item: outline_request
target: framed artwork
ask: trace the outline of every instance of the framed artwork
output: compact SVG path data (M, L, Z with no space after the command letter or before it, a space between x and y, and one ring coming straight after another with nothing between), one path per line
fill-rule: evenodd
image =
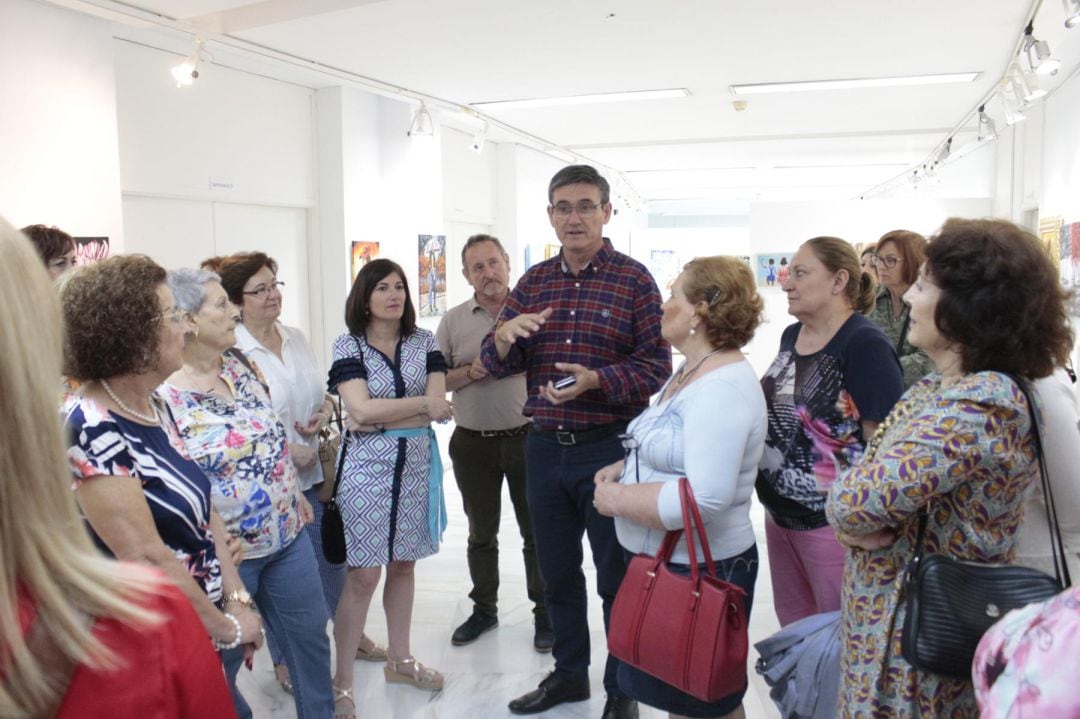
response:
M755 274L759 286L779 287L781 283L785 281L789 273L789 265L791 253L782 254L761 254L756 256Z
M418 235L419 281L418 285L419 299L419 317L439 316L446 313L446 260L445 256L446 242L445 235Z
M546 244L544 248L544 260L550 259L558 255L561 250L561 244Z
M651 249L647 267L661 292L665 296L670 293L671 287L681 271L681 265L677 254L674 250L664 249Z
M377 258L379 254L379 242L374 242L352 241L351 260L351 277L354 282L357 275L361 268L373 259Z
M1061 239L1061 229L1064 219L1060 216L1039 219L1038 236L1042 244L1044 250L1054 265L1055 269L1060 269L1061 253L1060 245Z
M92 264L108 257L110 252L110 243L108 237L74 237L76 253L76 262L77 266L83 266Z

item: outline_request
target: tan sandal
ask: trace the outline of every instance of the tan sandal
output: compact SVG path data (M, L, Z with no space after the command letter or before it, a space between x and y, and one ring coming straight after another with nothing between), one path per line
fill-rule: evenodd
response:
M365 636L360 641L366 640L371 642L371 648L366 650L361 646L358 647L356 654L356 659L372 662L385 662L388 658L388 653L386 648L379 645L369 638Z
M332 685L332 689L334 698L334 718L341 717L345 719L355 719L356 712L352 689L345 689ZM349 702L351 711L346 712L342 712L338 710L338 703L346 700Z
M384 673L385 678L388 683L399 683L408 684L422 690L435 691L441 690L444 685L444 678L440 673L417 662L412 656L398 660L387 658Z

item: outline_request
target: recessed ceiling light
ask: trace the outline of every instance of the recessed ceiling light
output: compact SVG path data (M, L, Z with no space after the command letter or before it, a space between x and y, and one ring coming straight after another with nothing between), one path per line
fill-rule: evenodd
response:
M536 98L470 103L471 107L482 108L486 110L499 109L515 109L554 106L619 102L660 99L666 99L691 96L689 90L685 88L663 89L607 93L541 98Z
M969 72L928 75L870 78L823 80L733 85L729 87L734 95L781 93L830 90L942 84L972 82L980 76L982 72Z

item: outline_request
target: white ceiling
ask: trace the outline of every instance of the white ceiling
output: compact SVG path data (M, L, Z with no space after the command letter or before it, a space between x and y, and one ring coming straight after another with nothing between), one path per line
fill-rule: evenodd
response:
M1062 82L1080 62L1080 29L1067 34L1060 0L956 0L290 0L62 0L67 6L118 9L159 26L153 32L202 29L218 62L247 54L245 64L262 63L261 72L296 80L297 66L316 64L328 72L303 74L303 83L315 86L336 84L340 77L368 78L438 100L441 120L450 124L467 117L453 107L484 101L679 87L688 88L689 98L489 112L493 119L622 172L644 198L671 207L762 200L851 198L921 162L998 82L1014 52L1029 14L1038 6L1034 30L1066 64L1050 85ZM981 71L974 83L749 96L746 111L735 112L729 84L947 73ZM122 35L152 32L127 26ZM252 52L275 55L276 59L255 58Z

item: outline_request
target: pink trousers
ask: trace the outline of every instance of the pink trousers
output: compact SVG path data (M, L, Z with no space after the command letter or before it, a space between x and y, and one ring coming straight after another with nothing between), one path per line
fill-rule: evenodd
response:
M841 590L846 550L836 539L833 529L828 526L819 529L798 531L781 528L766 514L765 525L769 565L775 610L782 627L812 614L840 610Z

